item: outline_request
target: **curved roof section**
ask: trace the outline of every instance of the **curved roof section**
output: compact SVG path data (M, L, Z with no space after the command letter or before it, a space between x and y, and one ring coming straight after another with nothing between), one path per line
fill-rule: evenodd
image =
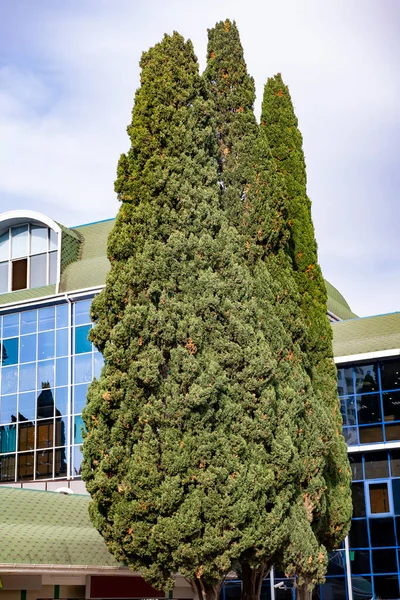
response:
M326 279L325 282L327 291L328 301L328 310L338 317L343 320L348 319L357 318L357 315L352 312L349 305L341 293L329 282Z
M8 211L0 214L0 230L4 229L8 227L29 222L36 224L45 225L52 229L57 233L61 233L61 226L46 215L35 211L25 210L15 210L13 211Z

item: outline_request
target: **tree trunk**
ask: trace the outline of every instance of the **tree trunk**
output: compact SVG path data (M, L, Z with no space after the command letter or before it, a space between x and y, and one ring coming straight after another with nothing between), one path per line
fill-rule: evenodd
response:
M196 598L199 600L219 600L220 593L223 582L223 580L216 585L213 586L204 581L202 578L198 578L189 581Z
M242 600L258 600L260 599L262 583L270 569L269 565L265 564L258 568L254 568L246 563L241 564L242 577L241 575L242 583Z
M311 582L306 577L306 580L304 584L300 585L296 588L296 600L312 600L312 589L309 589L309 585Z

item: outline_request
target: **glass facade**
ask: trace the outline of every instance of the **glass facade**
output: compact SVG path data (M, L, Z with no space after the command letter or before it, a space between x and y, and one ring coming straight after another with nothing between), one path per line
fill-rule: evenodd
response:
M91 326L89 314L91 298L78 301L7 314L0 317L0 341L1 355L0 378L0 482L44 480L80 476L81 465L82 421L81 412L86 400L87 389L94 376L99 376L103 362L102 357L87 339Z

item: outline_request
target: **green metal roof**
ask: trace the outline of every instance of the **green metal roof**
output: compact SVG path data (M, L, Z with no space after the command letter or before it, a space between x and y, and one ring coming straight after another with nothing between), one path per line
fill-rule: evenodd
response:
M333 347L335 357L349 356L357 354L386 351L400 348L400 312L383 315L361 318L338 322L332 324L333 330Z
M64 495L59 493L11 488L0 486L0 564L85 565L95 567L122 567L108 552L102 537L92 525L88 516L89 497L72 494Z
M337 316L341 319L350 319L355 318L358 316L352 312L347 302L341 293L331 284L326 280L325 281L328 298L328 310Z

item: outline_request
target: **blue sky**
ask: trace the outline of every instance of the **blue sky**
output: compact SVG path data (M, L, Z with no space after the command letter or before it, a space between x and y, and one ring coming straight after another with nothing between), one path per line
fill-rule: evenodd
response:
M0 211L21 208L38 210L69 226L115 216L118 206L113 189L118 156L128 148L127 130L134 93L139 84L138 62L142 51L159 41L164 33L176 30L193 41L202 70L205 65L207 29L223 18L235 19L239 27L249 71L256 78L258 114L265 79L279 71L289 86L303 136L307 166L309 195L312 201L320 261L325 277L342 292L355 312L361 316L400 310L400 164L400 35L400 1L391 0L337 0L325 3L320 0L239 0L147 0L81 0L1 0L0 11Z

